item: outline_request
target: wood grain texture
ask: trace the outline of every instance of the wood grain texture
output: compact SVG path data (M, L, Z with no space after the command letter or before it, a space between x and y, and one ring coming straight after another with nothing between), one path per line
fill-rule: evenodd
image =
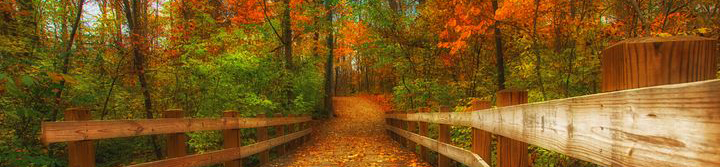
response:
M205 153L186 156L139 164L130 166L131 167L191 167L206 166L220 163L236 159L246 158L246 157L265 151L274 147L302 137L308 135L313 129L307 129L302 131L260 142L246 146L209 152Z
M471 133L471 151L476 154L478 154L486 163L490 164L491 156L491 152L492 134L486 131L473 127ZM473 101L469 107L469 111L474 111L487 109L491 108L491 103L488 101Z
M148 135L176 133L209 130L220 130L231 129L252 128L287 124L291 124L310 121L312 117L306 116L304 117L262 118L175 118L153 119L127 120L84 121L45 122L42 123L41 141L45 144L60 142L103 139L112 138Z
M604 50L601 61L602 67L602 79L601 89L605 92L635 88L660 85L690 82L706 80L715 78L716 62L718 55L716 48L717 40L711 38L695 37L647 37L643 38L635 38L622 41Z
M451 136L450 132L451 128L449 124L438 123L438 141L443 143L452 144L450 135ZM442 154L438 154L438 167L447 167L451 166L452 161L451 160L448 156ZM439 108L439 112L450 112L450 108L445 106L443 106Z
M266 127L260 127L256 128L256 141L259 142L265 141L269 139L268 128ZM259 151L258 156L260 160L260 164L263 165L268 164L270 160L269 150L265 149L262 149L264 150L260 152ZM266 117L265 114L259 114L255 117L260 118L264 118Z
M187 148L186 142L187 138L185 134L183 133L169 133L171 134L166 134L166 150L167 158L171 158L180 157L187 155L186 146ZM172 110L167 110L163 112L163 117L166 118L180 118L184 117L183 111L178 109L170 109Z
M720 166L720 97L720 80L713 80L689 83L666 85L619 91L513 106L469 112L400 114L389 114L388 118L449 124L461 126L470 126L513 139L535 145L583 160L606 166Z
M68 159L68 165L74 167L95 167L95 151L94 142L89 140L82 141L67 142ZM91 114L88 109L76 108L69 108L64 112L65 116L65 120L70 121L74 121L91 120Z
M396 134L402 137L415 142L429 149L437 152L441 155L443 155L468 166L473 167L489 167L489 165L482 160L478 155L471 152L455 146L434 140L430 138L409 132L393 126L387 125L386 124L386 128Z
M241 147L241 134L239 129L225 129L227 130L223 130L223 148L225 149L229 149ZM242 159L235 159L228 161L224 162L224 166L227 167L241 167L242 165ZM238 117L238 112L234 111L225 111L227 112L223 112L223 117L232 118Z
M497 138L497 165L500 167L525 167L530 166L529 162L528 149L528 144L523 142L500 135ZM496 102L498 107L502 107L515 105L527 103L528 99L527 91L509 90L502 90L497 93L497 100Z

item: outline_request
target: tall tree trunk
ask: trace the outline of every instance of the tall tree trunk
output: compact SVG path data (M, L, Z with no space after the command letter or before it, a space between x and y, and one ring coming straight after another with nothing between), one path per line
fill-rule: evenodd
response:
M132 50L133 54L135 71L141 86L141 90L144 98L144 102L146 117L148 119L153 119L152 102L149 85L147 82L144 69L145 65L145 57L143 52L148 50L145 39L146 37L144 23L146 15L146 2L143 0L133 0L131 5L127 0L123 0L124 8L130 31L131 39L133 46ZM162 153L156 141L157 137L155 135L151 135L150 142L153 147L157 159L162 159Z
M498 90L502 90L505 89L505 78L504 71L505 71L503 50L502 35L499 27L499 23L496 21L493 26L494 30L495 41L496 49L496 65L498 73L497 80L497 82ZM499 7L498 6L498 0L492 0L492 6L494 11L497 11Z
M291 19L291 15L290 0L283 0L284 12L283 10L282 24L283 32L282 39L284 48L285 68L289 73L293 73L295 68L292 59L292 34ZM287 105L291 107L294 97L293 91L291 83L289 82L288 87L285 91L287 98Z
M84 4L84 0L80 0L77 5L77 10L75 20L72 26L71 32L65 48L61 55L63 58L62 74L67 75L69 71L70 62L70 58L72 54L72 47L74 43L75 37L79 28L80 23ZM50 119L52 121L56 120L58 111L61 107L62 101L62 94L66 83L65 79L60 81L60 87L56 93L55 98L57 106L53 112Z
M325 100L325 109L328 115L328 117L333 118L333 106L332 99L333 95L332 91L333 91L332 85L333 73L333 60L334 56L333 53L334 49L333 22L333 14L331 0L325 0L325 7L328 11L327 15L328 35L326 40L327 42L327 46L328 50L326 63L325 70L325 95L326 93Z
M286 63L285 65L286 69L290 71L294 70L294 65L292 59L292 34L291 19L291 15L290 0L283 0L284 4L284 8L282 20L283 33L284 53Z

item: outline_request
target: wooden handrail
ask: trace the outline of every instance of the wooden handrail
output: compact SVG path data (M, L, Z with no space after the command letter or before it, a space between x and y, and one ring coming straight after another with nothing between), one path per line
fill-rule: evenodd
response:
M153 119L127 120L81 121L47 122L42 123L41 141L46 145L52 143L74 141L103 139L136 136L176 133L209 130L219 130L249 128L273 126L299 123L309 121L312 117L307 116L303 117L260 118L175 118Z
M419 144L448 157L454 160L464 164L470 167L490 167L479 155L475 154L470 151L448 144L423 136L392 126L386 125L387 129L407 139Z
M538 146L583 160L606 166L645 166L649 164L665 166L720 166L720 120L720 80L714 80L641 88L535 103L468 112L397 114L388 114L386 118L408 121L417 121L473 127Z
M247 157L260 152L302 137L311 133L312 129L306 129L301 131L257 143L241 147L226 149L204 153L162 160L144 163L130 166L131 167L188 167L205 166L224 162Z

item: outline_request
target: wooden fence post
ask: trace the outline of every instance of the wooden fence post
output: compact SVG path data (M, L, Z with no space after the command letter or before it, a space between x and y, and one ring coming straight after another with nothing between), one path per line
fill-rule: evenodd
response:
M473 127L471 133L472 137L471 144L471 151L479 155L487 164L491 164L491 147L492 137L491 139L492 134L486 131L481 130ZM483 101L475 100L471 102L471 106L467 109L470 111L473 111L491 108L491 103L488 101Z
M68 160L69 166L74 167L95 167L95 151L94 144L92 140L82 140L84 141L67 142L68 156ZM91 120L91 114L88 109L74 108L69 108L64 111L66 121L76 121Z
M223 148L227 149L232 148L241 147L241 134L239 129L226 129L228 130L223 130ZM224 162L224 166L227 167L241 167L242 165L242 161L241 159L237 159L232 161ZM236 118L238 117L237 112L233 111L227 111L223 112L223 117L230 118Z
M288 152L292 150L296 149L297 146L299 146L298 139L294 140L290 141L292 142L288 142L287 147L286 145L287 149ZM287 134L291 134L298 131L297 128L300 124L298 123L296 124L290 124L289 123L288 128L286 131ZM288 117L297 117L297 115L293 114L289 114Z
M418 130L419 135L427 137L429 137L428 134L428 123L426 122L419 122L419 126ZM427 162L429 162L429 150L427 147L423 146L421 146L420 149L420 154L421 158L425 160ZM425 107L421 108L418 110L422 113L425 113L429 112L429 108Z
M407 121L408 125L408 131L412 132L413 133L417 133L417 122L413 121ZM408 140L408 147L410 151L415 152L416 152L416 150L417 144L411 140ZM416 113L415 110L409 110L408 114L412 113Z
M279 126L275 126L275 137L281 137L285 135L285 126L287 125L277 125ZM276 146L276 150L279 155L283 155L286 154L286 145L288 144L283 144ZM279 118L284 116L280 113L277 113L273 116Z
M603 92L607 92L635 88L668 84L691 82L712 79L716 78L716 63L718 54L717 49L717 40L711 38L697 37L649 37L647 38L641 38L627 39L605 49L601 60L602 66L602 81L601 88Z
M185 133L176 133L172 134L166 134L166 150L167 158L171 158L180 157L187 155L186 148L186 138ZM163 112L163 117L166 118L183 118L183 111L179 109L171 109Z
M256 129L256 134L257 142L261 142L267 140L268 140L268 131L267 127L259 127L257 128ZM259 156L261 166L262 165L269 163L269 159L270 159L268 150L264 150L258 154ZM264 118L266 117L265 114L259 114L255 117L260 118Z
M407 127L407 121L401 120L396 120L399 122L397 122L399 127L397 127L404 130L408 130ZM410 140L405 138L406 137L400 137L401 140L400 143L402 147L409 148L409 144ZM407 114L407 110L401 112Z
M439 128L438 132L439 134L438 141L444 143L451 144L451 136L450 132L451 128L450 125L446 124L438 124ZM444 155L440 154L438 154L438 167L448 167L450 166L452 162L450 158ZM439 112L450 112L450 108L446 106L442 106L439 108Z
M508 138L503 136L497 135L498 144L497 147L498 163L496 164L500 167L525 167L529 166L528 145L527 143L522 142ZM528 98L526 91L506 90L502 90L497 93L497 106L501 107L510 106L514 105L527 103ZM518 115L519 118L523 115Z

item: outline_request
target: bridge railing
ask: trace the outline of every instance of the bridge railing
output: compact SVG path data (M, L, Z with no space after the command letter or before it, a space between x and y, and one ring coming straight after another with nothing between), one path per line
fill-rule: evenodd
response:
M308 122L313 118L306 115L297 117L293 115L286 116L278 115L267 119L263 113L254 118L237 117L237 112L229 111L223 113L223 118L182 118L182 110L168 110L163 113L165 118L132 120L90 120L90 112L86 109L73 108L65 111L65 121L59 122L43 122L41 126L41 141L46 144L61 142L67 142L69 166L78 167L95 167L95 154L93 140L150 135L166 135L166 149L167 159L133 165L134 167L155 166L181 167L202 166L223 163L227 166L242 166L241 159L258 153L261 163L267 163L269 159L269 150L275 148L280 154L285 153L286 147L296 147L307 140L307 136L312 132ZM224 149L193 155L187 155L186 148L186 139L185 132L202 131L209 130L223 130ZM244 128L256 128L256 138L258 142L250 145L241 146L241 138L239 130ZM267 127L275 127L276 131L274 138L269 139Z
M386 126L392 138L414 151L416 143L421 145L420 155L427 159L428 149L439 153L437 165L443 167L451 165L450 159L472 167L489 166L491 158L491 136L497 136L497 166L525 167L529 165L528 143L575 158L604 166L720 166L720 79L710 80L716 78L718 52L713 39L690 37L674 37L670 38L647 38L626 40L605 50L602 60L603 93L527 104L527 91L504 90L497 93L496 108L492 108L489 101L478 101L472 104L470 112L450 112L448 107L440 107L437 112L430 113L427 108L419 109L420 113L409 111L405 113L388 113ZM452 145L450 138L450 126L472 127L472 149L466 150ZM428 123L438 124L438 140L428 137Z

